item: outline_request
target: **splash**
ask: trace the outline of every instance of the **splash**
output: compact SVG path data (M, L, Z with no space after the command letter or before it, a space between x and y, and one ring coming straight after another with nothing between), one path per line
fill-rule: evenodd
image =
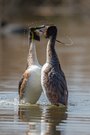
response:
M0 92L0 109L4 108L5 109L11 108L11 109L15 108L13 109L17 108L18 104L19 104L18 95L16 92L10 92L6 91L8 92Z

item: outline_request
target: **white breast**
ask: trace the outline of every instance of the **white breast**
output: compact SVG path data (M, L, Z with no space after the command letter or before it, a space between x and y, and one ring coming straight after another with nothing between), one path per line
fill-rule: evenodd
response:
M46 95L46 90L44 86L44 72L48 66L48 63L45 63L42 68L41 73L41 85L45 96L48 103L50 103Z
M33 65L29 68L28 69L29 73L30 71L30 76L28 80L25 88L24 99L25 103L29 103L27 102L32 103L34 103L32 104L36 103L40 96L42 91L41 84L41 67L34 65Z
M41 83L43 87L44 76L44 72L48 66L48 63L45 63L42 68L41 71Z

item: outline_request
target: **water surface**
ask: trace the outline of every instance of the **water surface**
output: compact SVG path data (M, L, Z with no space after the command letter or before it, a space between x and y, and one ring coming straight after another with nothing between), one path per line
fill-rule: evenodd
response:
M18 82L26 66L26 61L28 50L28 46L27 35L17 36L19 35L8 35L0 37L0 135L56 135L90 135L90 38L89 23L74 22L74 21L68 22L70 21L64 22L60 21L56 23L59 30L58 34L58 38L65 42L69 42L65 35L69 35L73 41L73 46L64 46L57 43L56 48L62 67L65 73L68 85L69 94L68 103L67 107L61 106L60 107L48 105L43 94L43 93L38 102L39 103L35 105L25 106L19 105L18 100ZM41 43L37 43L37 51L39 60L42 65L45 61L45 55L46 41L41 40Z

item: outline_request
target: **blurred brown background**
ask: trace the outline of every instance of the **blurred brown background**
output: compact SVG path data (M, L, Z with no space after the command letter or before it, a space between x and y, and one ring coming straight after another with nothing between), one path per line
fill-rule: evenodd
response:
M31 19L33 18L31 17L35 17L37 16L41 17L58 16L75 16L80 15L80 17L82 17L86 19L89 18L90 14L90 0L44 0L46 1L40 0L0 0L0 20L6 20L10 21L23 20L27 21Z

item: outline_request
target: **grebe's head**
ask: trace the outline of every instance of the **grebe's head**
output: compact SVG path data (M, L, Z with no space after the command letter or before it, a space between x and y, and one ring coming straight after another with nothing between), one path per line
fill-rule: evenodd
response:
M34 27L30 27L29 30L30 39L33 40L41 41L40 40L40 36L42 32L41 31L43 28L44 30L45 25L41 25L43 26Z
M56 36L57 32L57 27L55 26L46 26L46 29L44 33L45 37L48 38L51 36Z
M29 28L29 36L31 41L34 40L40 41L40 37L38 33L37 34L35 30L37 29L33 28Z

